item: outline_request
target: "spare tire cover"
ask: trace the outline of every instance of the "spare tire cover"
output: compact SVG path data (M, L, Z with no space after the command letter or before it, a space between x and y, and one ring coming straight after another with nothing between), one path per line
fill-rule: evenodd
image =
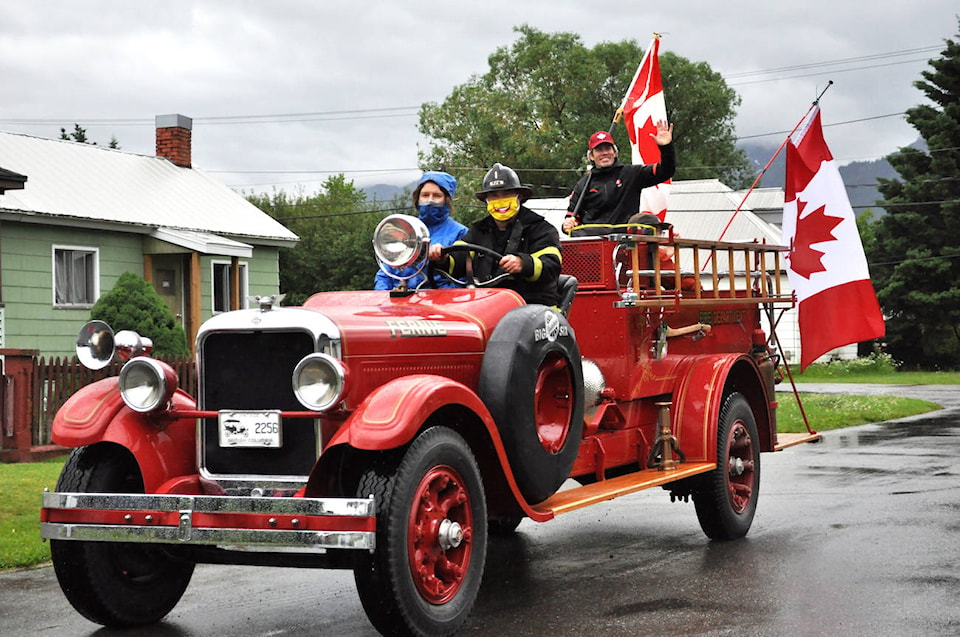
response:
M573 329L559 312L544 305L527 305L511 311L500 320L488 342L480 371L479 394L496 422L513 472L522 495L531 503L540 502L554 493L569 475L577 456L582 433L584 404L581 360Z

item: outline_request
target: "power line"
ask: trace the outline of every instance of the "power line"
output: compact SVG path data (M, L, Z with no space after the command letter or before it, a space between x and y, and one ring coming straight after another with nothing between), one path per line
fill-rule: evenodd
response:
M819 67L841 65L854 62L860 62L919 53L936 51L942 48L942 44L923 47L842 59L795 65L762 70L729 74L723 75L726 80L779 72L801 70Z
M402 106L313 112L208 116L191 117L193 123L219 124L297 123L301 122L352 119L363 119L385 117L404 117L418 114L420 106ZM153 124L155 120L151 118L77 118L72 116L55 118L10 118L0 119L0 124L37 125L61 124L65 122L76 122L88 125L140 126ZM414 111L406 113L396 111ZM345 115L352 117L341 117Z

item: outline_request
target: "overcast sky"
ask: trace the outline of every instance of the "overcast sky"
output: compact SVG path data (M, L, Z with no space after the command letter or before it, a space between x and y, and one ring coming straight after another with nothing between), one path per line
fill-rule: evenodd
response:
M488 70L487 58L496 48L515 42L514 26L526 23L546 32L577 32L586 45L634 38L645 50L653 32L662 33L661 50L710 64L743 97L736 121L737 135L778 145L830 79L835 82L822 101L825 135L835 157L840 161L877 159L915 140L916 133L899 114L924 100L912 83L958 31L956 0L815 0L761 3L754 0L710 0L657 2L590 0L514 0L507 2L412 0L329 1L325 0L136 0L4 0L0 6L0 130L53 138L77 122L102 146L115 136L126 152L154 154L154 116L176 112L193 118L193 163L229 185L243 191L302 188L313 194L328 175L343 172L358 184L407 183L418 176L417 151L426 142L417 131L417 110L423 102L443 100L456 85ZM682 137L684 122L677 121L674 134Z

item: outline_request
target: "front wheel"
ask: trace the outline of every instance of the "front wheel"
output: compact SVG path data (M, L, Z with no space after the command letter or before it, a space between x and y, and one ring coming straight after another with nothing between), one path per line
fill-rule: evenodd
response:
M757 504L760 480L759 438L753 413L745 397L738 393L732 393L726 398L720 412L717 436L717 468L705 476L702 484L693 494L696 511L701 528L709 538L719 540L737 539L746 535L752 523Z
M357 494L362 497L374 496L377 510L376 550L372 555L361 558L354 570L355 580L362 604L372 624L384 635L450 635L462 625L473 606L481 581L485 559L487 539L486 504L478 466L468 445L460 435L445 427L434 427L421 434L414 440L398 463L388 460L367 470L360 479Z
M172 610L182 596L192 576L195 564L174 558L161 548L145 544L129 544L110 542L51 540L52 561L57 578L67 599L80 614L93 622L112 627L133 626L156 622ZM127 450L114 445L103 444L74 450L65 464L57 485L57 490L63 492L106 493L144 493L143 483L137 462Z

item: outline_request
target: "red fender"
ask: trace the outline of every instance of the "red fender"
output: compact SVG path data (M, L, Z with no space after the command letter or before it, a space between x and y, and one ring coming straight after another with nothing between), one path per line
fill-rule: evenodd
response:
M52 441L67 447L78 447L101 442L112 442L127 448L135 457L142 473L146 493L152 493L163 483L172 478L196 473L196 419L172 420L161 414L142 414L129 409L123 402L119 390L117 377L111 377L90 384L72 395L56 414L52 427ZM174 407L184 410L196 410L196 404L192 397L179 389L173 397Z
M332 438L329 444L333 445L345 443L358 449L371 450L385 450L399 447L411 441L427 418L440 407L451 404L460 404L474 412L484 424L488 433L498 447L502 449L499 433L486 407L475 393L465 385L446 377L427 374L418 374L399 378L383 385L369 394Z
M765 399L762 378L753 359L746 355L728 353L697 356L690 359L691 364L686 370L674 395L672 420L679 447L685 454L688 461L715 462L717 453L716 440L719 414L728 384L736 385L736 390L744 394L753 409L759 430L763 432L770 419L769 405ZM766 447L761 439L761 449Z
M482 423L497 456L497 461L512 495L527 516L537 521L545 521L553 517L553 513L545 514L533 510L520 493L508 462L503 443L495 424L485 405L468 386L446 377L427 374L417 374L396 379L371 392L338 430L327 447L343 444L359 449L372 451L393 449L407 444L414 438L430 415L442 407L449 405L460 405L474 413Z

